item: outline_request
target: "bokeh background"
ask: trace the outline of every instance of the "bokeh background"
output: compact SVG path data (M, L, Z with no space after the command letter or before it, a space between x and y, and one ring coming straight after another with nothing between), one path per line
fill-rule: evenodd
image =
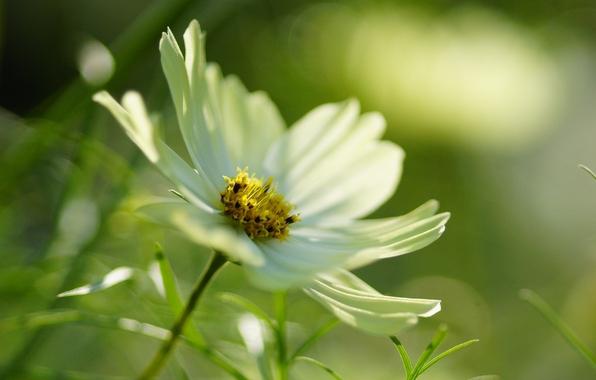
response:
M160 69L157 45L161 31L170 26L179 37L189 20L196 17L207 32L207 59L220 63L225 74L236 73L251 90L267 90L289 124L318 104L357 96L365 110L380 110L388 119L387 137L399 143L407 153L403 178L396 195L373 216L384 216L407 212L432 197L453 214L443 238L422 251L366 267L357 273L385 294L443 299L443 312L400 335L412 353L419 353L441 321L450 326L449 344L476 337L480 342L436 366L423 379L468 379L486 374L509 380L594 379L594 372L539 315L518 297L519 288L533 288L553 305L589 347L596 348L596 183L576 166L580 162L596 168L596 4L589 0L402 1L146 0L8 0L0 8L0 367L7 379L121 379L137 375L158 345L153 339L111 329L77 323L57 324L38 329L35 319L10 329L15 317L45 310L73 309L94 314L124 316L167 327L174 318L148 278L139 277L101 293L70 299L55 299L58 292L95 280L119 265L148 269L153 258L155 241L162 243L184 291L188 291L209 253L177 235L137 219L132 210L151 195L167 195L168 183L142 158L113 119L89 99L101 87L119 95L131 87L144 93L151 109L162 112L162 125L169 142L182 150L165 81ZM401 364L390 342L340 325L309 352L348 379L402 379ZM242 293L270 311L271 296L247 286L238 268L229 268L217 279L194 318L212 342L243 361L236 325L239 311L219 303L213 295L222 290ZM322 308L297 291L290 296L291 343L295 344L329 317ZM181 347L162 379L222 379L227 378L197 353ZM293 369L292 379L323 379L327 375L300 363Z

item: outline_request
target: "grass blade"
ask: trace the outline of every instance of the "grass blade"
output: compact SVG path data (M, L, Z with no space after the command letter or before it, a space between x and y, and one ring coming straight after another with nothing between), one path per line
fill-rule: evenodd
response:
M60 298L64 297L79 296L85 295L102 291L127 280L133 277L135 270L129 267L118 267L111 271L96 282L72 289L61 293L56 296Z
M161 284L167 300L174 315L178 315L184 310L184 303L177 286L175 275L169 262L165 256L160 245L156 243L156 260L159 268L159 272L161 279ZM192 341L198 345L206 346L205 340L192 320L184 326L184 334Z
M309 357L303 356L299 356L295 359L302 361L307 362L316 366L320 368L326 372L333 378L336 380L342 380L342 377L336 372L332 369L327 366L323 363L315 359Z
M334 328L339 322L339 320L335 318L332 318L320 327L303 342L290 357L289 362L291 362L308 350L315 343L322 337Z
M463 349L479 341L478 339L472 339L454 346L438 355L428 361L420 370L417 374L421 374L427 370L435 364L446 357Z
M435 351L445 338L448 330L446 324L441 324L438 328L433 338L424 351L420 356L414 368L411 373L412 379L416 379L420 374L423 367L426 363L431 355Z
M532 306L558 331L576 351L588 361L594 369L596 367L596 357L594 353L577 337L573 331L543 299L538 294L531 290L527 289L522 289L519 293L520 298L528 303Z
M407 379L409 379L412 372L412 365L411 360L407 351L399 339L395 336L391 336L390 339L392 341L402 360L402 362L406 376Z
M595 179L596 179L596 173L586 166L581 164L578 166L589 174Z

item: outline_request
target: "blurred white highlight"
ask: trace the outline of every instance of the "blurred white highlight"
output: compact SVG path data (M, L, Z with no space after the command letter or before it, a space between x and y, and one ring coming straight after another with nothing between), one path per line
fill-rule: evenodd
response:
M254 355L260 355L264 350L264 330L262 325L258 318L251 314L246 313L241 316L238 323L238 328L244 342L249 352Z
M77 57L78 69L83 79L88 83L94 86L98 86L106 83L113 75L115 64L114 58L108 48L100 42L96 40L89 40L82 45Z

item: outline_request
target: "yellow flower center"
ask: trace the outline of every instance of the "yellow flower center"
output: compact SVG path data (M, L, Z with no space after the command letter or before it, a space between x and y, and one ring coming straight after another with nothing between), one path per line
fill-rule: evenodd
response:
M224 191L220 193L220 198L224 208L224 214L229 216L241 225L250 238L275 238L283 240L289 235L289 225L300 220L298 214L291 214L293 206L284 199L272 186L272 178L264 182L253 175L249 176L248 171L239 169L235 178L224 177L227 185Z

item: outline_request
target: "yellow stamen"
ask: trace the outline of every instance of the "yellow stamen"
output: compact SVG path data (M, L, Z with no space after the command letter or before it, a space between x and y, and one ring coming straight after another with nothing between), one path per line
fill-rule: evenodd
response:
M224 191L220 193L220 199L224 206L224 214L229 216L241 225L250 238L275 238L283 240L289 235L289 225L300 220L299 215L290 213L294 207L287 202L281 194L277 193L273 186L271 177L265 183L253 175L249 176L246 169L239 170L235 178L224 177L227 185Z

